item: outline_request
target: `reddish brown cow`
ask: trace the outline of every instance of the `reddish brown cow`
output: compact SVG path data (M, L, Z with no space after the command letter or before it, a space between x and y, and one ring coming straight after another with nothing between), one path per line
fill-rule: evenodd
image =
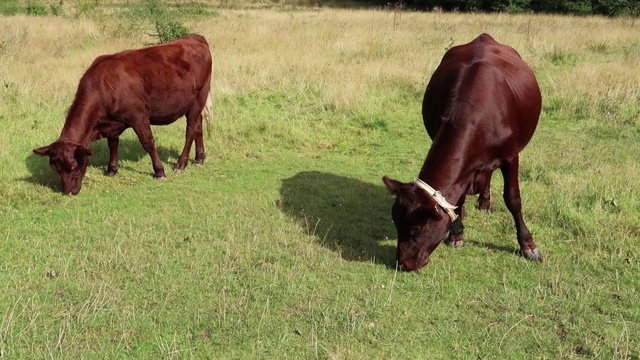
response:
M433 142L416 182L404 183L383 176L383 182L396 198L391 212L398 234L397 265L407 271L419 269L428 263L430 255L449 231L448 245L461 245L463 241L463 226L465 194L480 194L480 208L489 208L489 185L492 172L499 167L504 178L504 200L515 221L517 238L523 255L529 259L540 260L542 256L523 220L518 179L519 153L529 142L536 128L541 110L541 94L533 72L512 47L500 44L487 34L482 34L470 43L454 47L447 51L427 86L422 109L424 125Z
M111 177L118 171L118 147L119 135L130 126L135 131L143 147L151 156L155 179L162 179L166 177L163 166L158 156L150 125L168 125L185 115L187 123L185 146L174 169L181 172L187 166L191 145L195 140L196 146L195 162L201 164L205 158L202 129L202 116L210 122L211 110L210 88L212 61L208 44L203 36L192 34L164 44L97 57L81 79L73 102L70 108L60 137L53 144L32 150L37 154L50 156L50 165L61 177L63 193L75 195L80 191L82 180L88 166L88 158L92 153L89 147L90 142L106 137L111 154L106 174Z

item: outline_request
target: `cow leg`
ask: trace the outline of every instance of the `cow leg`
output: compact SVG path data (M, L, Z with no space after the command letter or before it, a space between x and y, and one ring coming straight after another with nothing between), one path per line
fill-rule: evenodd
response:
M192 144L195 140L196 146L196 156L195 160L196 164L202 164L205 157L204 152L202 128L202 114L201 116L202 107L193 105L186 115L187 123L185 145L182 153L179 158L177 163L174 168L175 171L183 171L187 165Z
M449 246L458 247L464 245L464 231L460 232L461 233L455 234L450 231L448 237L445 241L445 244ZM457 205L459 207L453 211L459 216L461 221L464 222L465 211L464 206L465 197L463 194L462 198Z
M514 219L516 228L517 239L524 257L531 260L542 260L542 254L535 243L529 230L525 225L521 211L521 201L518 178L519 161L517 155L514 159L504 164L501 169L504 179L504 200L507 207Z
M166 175L164 171L164 168L159 158L155 144L155 141L151 131L150 123L148 118L143 118L132 122L132 127L136 133L143 147L150 155L152 160L152 164L154 171L154 179L165 179Z
M201 114L201 118L198 124L195 140L196 148L195 164L202 165L204 162L205 156L203 136L202 123L202 116Z
M212 113L212 100L209 91L204 90L199 93L199 100L203 107L199 110L198 114L198 118L196 130L196 135L195 139L196 149L195 164L202 164L205 158L205 154L203 136L203 130L202 128L204 119L205 120L207 121L208 130L210 131L210 125ZM210 90L210 84L207 84L205 88ZM205 119L205 112L207 118Z
M119 137L107 138L110 154L109 162L106 174L108 176L113 176L117 173L118 169L118 151Z
M485 211L490 211L491 199L491 181L492 171L488 171L476 177L476 183L474 187L479 191L478 204L478 209Z
M490 183L488 186L481 190L481 191L478 198L478 209L485 211L490 211L491 200L491 196Z

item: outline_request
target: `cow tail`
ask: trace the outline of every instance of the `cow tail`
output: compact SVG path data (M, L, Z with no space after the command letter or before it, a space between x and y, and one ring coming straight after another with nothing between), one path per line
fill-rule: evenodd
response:
M213 117L213 104L210 93L208 94L206 102L202 112L202 116L206 123L207 134L210 139L211 133L211 121Z

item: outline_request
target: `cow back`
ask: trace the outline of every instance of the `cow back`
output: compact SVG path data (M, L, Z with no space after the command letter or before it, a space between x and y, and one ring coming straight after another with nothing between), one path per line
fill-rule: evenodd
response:
M110 117L128 117L133 112L146 114L153 125L162 125L170 123L186 113L196 100L196 96L204 90L208 96L211 78L212 61L209 47L205 39L199 35L189 35L177 40L163 44L101 56L96 59L84 75L79 84L77 98L100 95L100 99L94 99Z
M432 139L436 138L443 125L451 125L447 131L459 132L474 131L483 138L473 140L481 143L476 146L482 146L489 140L497 142L496 136L503 136L504 146L516 147L518 151L522 150L530 140L536 128L541 108L541 97L540 90L532 70L512 47L498 43L487 34L482 34L472 42L454 47L447 51L428 84L423 103L422 111L425 128Z

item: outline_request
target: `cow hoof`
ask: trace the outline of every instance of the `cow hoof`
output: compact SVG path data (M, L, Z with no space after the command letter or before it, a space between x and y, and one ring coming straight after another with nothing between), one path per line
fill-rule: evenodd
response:
M538 261L542 261L543 257L539 249L536 248L532 250L528 249L523 251L523 255L526 259L531 260Z
M478 205L478 209L485 212L490 212L491 208L490 203L489 201L485 202L479 202Z
M117 170L107 170L105 173L106 176L111 177L115 176L117 172Z
M445 242L446 245L453 247L460 247L464 245L464 240L460 239L461 240L456 240L448 238Z
M193 162L197 165L203 165L204 161L204 159L197 159Z
M162 175L154 175L154 179L157 180L164 180L166 179L166 175L164 174L160 174Z
M173 170L176 173L181 173L185 170L182 168L174 167Z

